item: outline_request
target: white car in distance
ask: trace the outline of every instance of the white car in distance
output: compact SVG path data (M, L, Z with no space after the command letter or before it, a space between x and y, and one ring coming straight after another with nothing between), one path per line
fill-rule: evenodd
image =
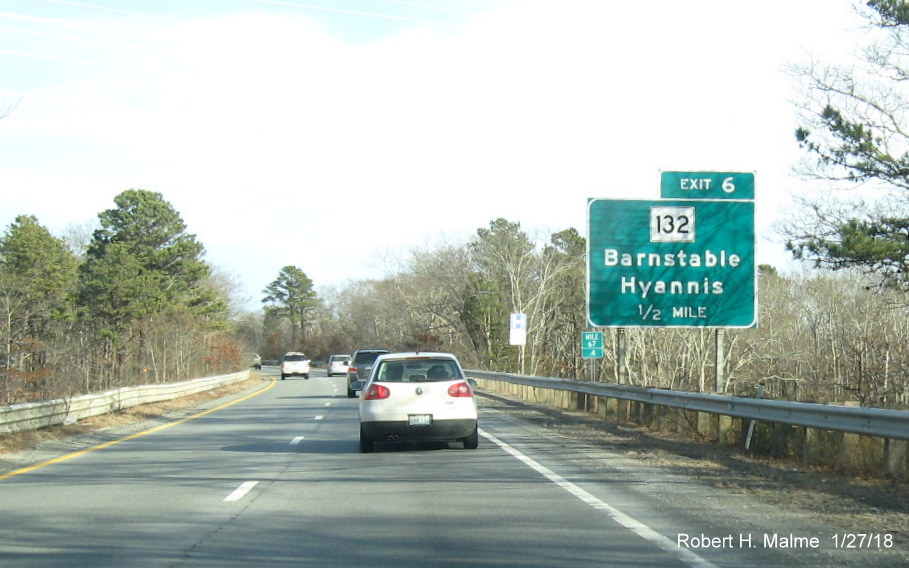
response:
M360 391L359 409L360 431L360 452L372 452L376 443L414 441L460 442L466 450L478 447L478 411L473 389L477 382L466 378L455 356L447 353L394 353L381 355L376 360L369 378L365 381L355 381L353 388Z
M330 356L327 362L326 373L329 378L337 374L347 375L352 359L351 355L345 354L336 354Z
M310 375L310 360L301 352L287 352L282 359L280 367L281 378L283 381L286 377L295 375L302 376L308 380Z

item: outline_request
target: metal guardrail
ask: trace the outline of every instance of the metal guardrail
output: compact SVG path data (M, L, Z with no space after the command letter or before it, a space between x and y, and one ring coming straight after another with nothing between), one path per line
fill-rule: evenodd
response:
M241 381L249 377L249 370L235 373L173 383L168 383L119 388L96 394L76 396L71 398L20 404L0 407L0 434L5 434L36 429L49 426L73 423L81 419L110 413L135 406L168 400L214 389L230 383Z
M810 403L803 403L680 391L553 378L532 377L503 373L470 370L465 372L470 376L476 378L501 381L539 388L574 392L607 398L627 400L642 403L761 421L860 434L870 436L909 441L909 411L903 411L863 407L847 407Z

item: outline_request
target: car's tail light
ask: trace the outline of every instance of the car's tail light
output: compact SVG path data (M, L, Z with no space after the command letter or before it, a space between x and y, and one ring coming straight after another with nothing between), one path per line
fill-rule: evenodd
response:
M462 382L451 385L448 389L448 395L452 397L472 397L473 393L472 390L467 382Z
M386 386L377 384L372 384L366 391L364 396L364 400L379 400L389 398L390 394L390 390Z
M349 372L354 373L358 373L358 368L354 366L350 366L348 369Z

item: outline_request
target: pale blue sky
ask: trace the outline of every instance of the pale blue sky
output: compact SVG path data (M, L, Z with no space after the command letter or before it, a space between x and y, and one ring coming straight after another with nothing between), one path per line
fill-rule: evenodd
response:
M586 234L586 198L658 198L660 170L756 171L758 262L782 263L781 246L763 239L790 193L804 186L790 171L800 154L794 139L798 93L784 66L809 59L847 60L861 34L851 0L707 0L636 2L593 0L0 0L0 103L18 104L0 124L0 223L5 229L17 214L32 214L58 235L68 226L90 224L126 188L161 191L206 247L208 261L236 277L253 306L283 265L299 265L320 287L383 274L386 262L440 238L461 238L500 216L545 233L573 227Z

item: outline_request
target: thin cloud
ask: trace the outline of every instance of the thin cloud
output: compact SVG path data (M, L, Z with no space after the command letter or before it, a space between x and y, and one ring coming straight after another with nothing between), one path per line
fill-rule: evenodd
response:
M387 3L400 5L422 9L432 10L470 16L478 16L482 15L482 12L471 11L443 6L425 4L425 3L412 2L404 0L378 0Z
M61 18L52 18L41 16L11 12L0 12L0 19L5 19L29 23L35 23L50 26L55 26L78 29L96 33L100 32L133 37L137 34L146 34L148 30L141 28L126 26L118 24L103 23Z
M183 19L175 17L145 12L142 12L89 4L67 0L41 0L45 2L82 8L121 14L132 16L138 16L144 18L149 18L167 21L183 21Z
M88 60L76 58L54 55L14 50L0 48L0 54L11 55L21 57L74 64L78 65L103 68L118 69L130 69L130 66L94 60Z
M139 48L139 44L107 41L91 37L82 37L21 29L5 27L0 27L0 32L23 35L33 37L43 38L66 42L80 43L90 45L94 45L106 47L114 47L120 49L135 49Z
M457 27L460 25L450 22L377 12L369 12L357 10L319 6L308 4L302 4L280 0L251 0L251 1L263 4L291 7L304 10L328 12L372 18L401 21L413 23L432 25L436 26Z

